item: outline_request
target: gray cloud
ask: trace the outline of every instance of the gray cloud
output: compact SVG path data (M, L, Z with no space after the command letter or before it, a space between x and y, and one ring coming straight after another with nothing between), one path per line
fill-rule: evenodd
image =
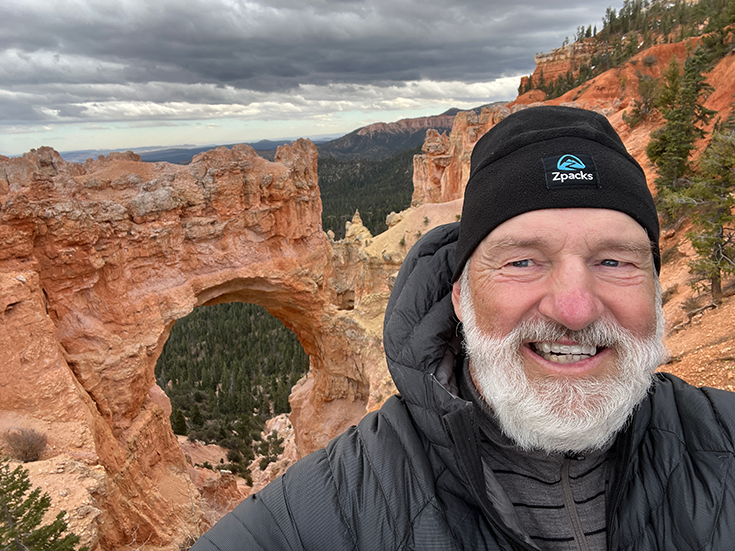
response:
M177 114L174 104L234 106L230 111L244 117L248 106L284 100L294 104L322 101L335 102L352 87L371 87L378 101L387 101L391 90L407 91L404 84L418 81L488 83L505 76L525 75L533 69L533 54L556 47L580 25L600 20L609 1L592 0L497 2L462 0L456 2L389 0L254 1L230 0L151 1L135 0L120 2L89 0L71 1L7 0L0 3L0 125L70 121L167 119L187 116L184 110ZM211 110L212 118L228 110L218 107ZM371 94L363 88L357 96Z

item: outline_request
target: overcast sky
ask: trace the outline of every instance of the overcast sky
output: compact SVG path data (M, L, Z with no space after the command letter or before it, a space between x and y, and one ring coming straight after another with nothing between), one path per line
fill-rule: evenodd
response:
M467 108L515 97L520 77L534 71L533 54L559 47L566 36L572 40L578 26L601 25L606 7L620 8L608 0L455 0L451 2L392 0L249 0L0 0L0 154L17 154L46 144L60 151L256 141L260 139L343 134L366 124L441 113L451 107Z

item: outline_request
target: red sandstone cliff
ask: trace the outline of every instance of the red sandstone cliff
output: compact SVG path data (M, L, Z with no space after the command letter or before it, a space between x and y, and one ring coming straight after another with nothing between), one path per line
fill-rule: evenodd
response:
M351 311L339 311L335 287L347 288L355 281L335 284L332 247L321 229L321 205L316 176L316 148L304 140L279 149L274 163L263 160L249 147L220 148L197 156L189 166L143 163L134 154L116 154L80 165L67 163L54 151L45 147L14 159L0 158L0 390L0 431L15 426L35 428L49 434L49 447L42 460L30 466L34 482L64 493L54 504L71 510L70 527L84 536L84 544L107 550L145 543L148 548L172 549L202 531L202 502L189 477L184 457L170 429L168 400L154 382L154 366L174 322L197 306L235 300L262 304L294 331L311 358L311 371L292 398L299 448L306 452L319 447L365 413L370 392L369 368L381 355L379 343L350 318Z
M634 56L622 66L609 70L558 98L542 102L544 93L537 91L529 92L506 105L484 109L480 115L469 112L458 113L450 136L428 131L422 154L414 158L414 185L413 204L448 201L462 196L469 174L469 161L472 149L479 138L501 119L517 110L538 104L569 105L597 111L608 117L625 142L627 147L646 171L649 181L653 181L653 169L646 156L644 149L651 131L662 124L660 116L630 131L622 119L622 114L637 96L638 80L643 74L659 78L673 55L682 67L688 53L686 42L654 46ZM726 118L735 92L735 53L729 53L706 76L714 91L705 102L705 106L716 111ZM536 70L547 69L546 63L553 67L568 59L558 53L540 57L541 63ZM695 44L698 39L694 38L688 42ZM708 130L715 124L712 120Z
M528 77L521 77L521 86L525 88L529 80L534 84L538 84L542 79L547 83L553 82L560 76L564 76L569 72L576 73L581 65L589 62L593 55L604 53L605 49L604 45L600 44L593 38L588 38L578 42L572 43L545 53L535 54L534 59L536 66L534 72Z

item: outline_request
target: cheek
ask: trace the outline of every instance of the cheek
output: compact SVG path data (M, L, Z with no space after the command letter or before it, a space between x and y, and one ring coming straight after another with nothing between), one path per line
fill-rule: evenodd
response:
M609 309L620 324L625 328L629 330L639 337L650 337L655 333L656 329L657 314L655 304L655 296L652 290L651 293L635 293L627 294L622 297L617 297L616 301L611 304Z
M474 294L475 318L480 328L487 334L505 335L511 332L519 323L532 315L535 302L529 289L508 289L507 286L487 285Z

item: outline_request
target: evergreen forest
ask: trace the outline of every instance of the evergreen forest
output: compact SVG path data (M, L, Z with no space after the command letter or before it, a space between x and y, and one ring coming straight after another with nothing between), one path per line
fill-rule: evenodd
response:
M399 212L406 209L410 206L413 189L413 157L421 152L420 146L397 153L389 158L378 160L355 159L349 160L339 160L329 156L319 158L318 167L318 175L323 207L322 222L324 231L333 231L337 240L345 236L345 222L350 221L357 209L365 226L375 236L387 230L386 217L391 212Z
M288 399L293 385L308 371L309 361L295 335L262 307L244 303L230 303L196 308L190 315L175 322L156 367L155 374L158 385L167 392L172 404L172 428L176 434L187 435L190 439L218 444L229 449L227 468L248 477L245 463L253 459L255 454L272 455L269 443L276 445L275 440L260 440L265 421L276 415L290 412Z

